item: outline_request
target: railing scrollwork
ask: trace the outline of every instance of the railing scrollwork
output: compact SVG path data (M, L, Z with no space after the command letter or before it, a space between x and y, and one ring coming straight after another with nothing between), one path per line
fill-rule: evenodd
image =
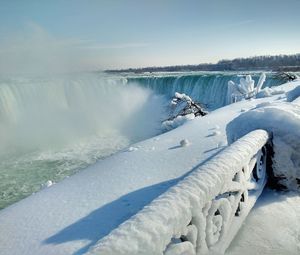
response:
M239 170L234 173L231 184L227 190L222 190L222 193L217 195L212 201L208 201L202 209L202 214L197 211L197 215L192 216L191 221L180 238L173 238L164 253L166 255L170 254L174 255L181 254L203 254L208 253L210 249L222 241L222 240L230 230L230 226L236 217L240 217L244 212L248 213L249 205L249 195L255 194L256 191L261 191L266 183L266 163L267 151L265 145L254 155L250 158L249 162L243 165ZM201 242L201 237L205 236L205 238ZM194 221L197 217L199 221Z
M91 249L90 254L113 254L108 251L117 249L116 247L126 247L118 250L118 254L177 255L210 254L224 252L232 240L263 189L267 181L266 166L268 154L266 144L269 137L267 132L263 130L257 130L248 134L234 143L169 190L156 199L135 216L123 224L108 236L101 240ZM128 250L128 239L133 242L135 249ZM117 244L112 248L112 240ZM143 220L148 223L142 224Z

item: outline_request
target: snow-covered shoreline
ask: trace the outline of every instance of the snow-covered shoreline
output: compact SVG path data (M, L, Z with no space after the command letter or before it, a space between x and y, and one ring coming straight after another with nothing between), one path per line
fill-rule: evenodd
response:
M136 213L144 206L172 186L185 175L215 155L227 145L226 125L245 111L255 108L258 104L286 100L282 95L276 95L271 97L239 102L219 109L204 117L196 119L172 131L133 145L134 150L124 150L106 159L67 179L25 199L5 209L0 212L0 239L1 255L18 254L42 255L82 254L103 237L120 224ZM281 86L288 91L300 85L298 81ZM182 148L179 142L183 139L190 141L190 145Z

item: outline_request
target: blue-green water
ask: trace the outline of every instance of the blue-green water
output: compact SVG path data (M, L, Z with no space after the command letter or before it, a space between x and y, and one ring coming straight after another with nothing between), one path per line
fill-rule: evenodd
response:
M190 96L195 100L203 104L210 109L215 109L221 107L230 103L230 96L228 96L227 89L228 82L231 80L238 84L240 78L250 73L240 72L191 72L189 73L175 73L145 74L133 76L128 75L127 79L129 83L134 83L152 90L159 94L162 94L171 97L177 92L184 93ZM277 79L276 80L273 73L267 73L267 78L264 87L268 86L268 87L281 84ZM256 84L261 74L260 72L250 72L251 75Z

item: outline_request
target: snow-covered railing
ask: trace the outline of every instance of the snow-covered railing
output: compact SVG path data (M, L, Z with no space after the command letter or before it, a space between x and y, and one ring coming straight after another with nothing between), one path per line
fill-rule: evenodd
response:
M120 254L135 255L146 255L213 254L222 254L231 242L262 190L266 182L266 163L267 153L266 144L269 137L267 132L263 130L256 130L246 135L222 151L216 156L204 164L176 185L163 194L130 219L125 222L107 236L100 240L95 246L91 248L88 254L111 255Z

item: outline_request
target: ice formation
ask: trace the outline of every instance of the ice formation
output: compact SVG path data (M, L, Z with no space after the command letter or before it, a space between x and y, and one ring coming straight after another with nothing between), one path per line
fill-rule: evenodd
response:
M173 97L175 92L184 93L195 100L204 104L208 107L209 110L213 110L231 103L231 94L227 95L228 88L227 83L231 80L235 83L239 83L239 77L234 73L229 72L219 73L206 73L190 72L192 73L170 74L164 74L138 75L127 78L128 82L138 83L140 85L155 91L157 93ZM267 79L264 84L267 88L277 84L279 82L274 79ZM253 80L257 80L259 75L258 73L251 73ZM272 74L267 74L270 75L272 78Z
M248 99L253 97L260 92L264 83L266 79L266 77L265 73L262 73L255 89L255 82L252 78L251 75L246 75L246 77L240 79L240 83L238 84L231 81L228 82L228 91L229 95L231 98L231 102L241 101L243 99Z
M228 124L227 129L227 135L229 143L255 129L264 129L271 133L273 137L273 148L274 152L273 167L274 174L279 184L290 190L300 190L300 111L300 106L294 103L284 102L270 104L268 103L258 105L255 109L249 111L241 115Z

